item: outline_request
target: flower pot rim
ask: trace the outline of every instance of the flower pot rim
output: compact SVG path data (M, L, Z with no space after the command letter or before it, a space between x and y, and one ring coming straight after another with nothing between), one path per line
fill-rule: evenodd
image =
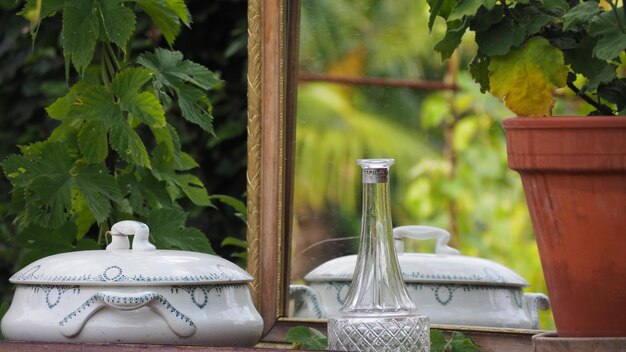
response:
M558 128L608 128L626 128L626 116L614 116L562 116L540 117L520 117L520 116L505 118L502 123L503 127L508 130L517 129L528 129L539 128L543 129Z

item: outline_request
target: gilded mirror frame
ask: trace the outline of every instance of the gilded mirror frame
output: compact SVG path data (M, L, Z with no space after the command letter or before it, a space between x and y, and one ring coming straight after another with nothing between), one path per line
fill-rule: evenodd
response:
M326 333L326 320L299 320L287 317L287 301L289 282L290 243L295 131L295 108L297 77L297 43L300 0L248 0L248 162L247 185L248 227L247 231L248 251L248 270L254 277L251 288L254 301L264 321L264 331L262 343L284 343L288 329L294 326L310 326ZM511 352L530 350L532 336L539 331L534 330L435 325L434 328L446 331L460 331L471 337L485 351L507 350Z

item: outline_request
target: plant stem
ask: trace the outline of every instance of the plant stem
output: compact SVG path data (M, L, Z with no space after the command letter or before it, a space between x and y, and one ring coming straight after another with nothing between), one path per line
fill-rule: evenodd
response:
M605 105L595 101L590 97L586 94L582 92L571 82L567 82L567 86L574 91L577 96L578 96L586 102L596 108L596 109L604 114L611 115L615 115L614 111L613 111Z
M618 15L617 0L614 4L611 0L607 0L607 2L610 6L615 17L617 25L622 33L626 33L626 31L622 23L621 22L619 14Z
M118 72L121 70L121 67L117 58L117 56L112 47L109 43L105 43L105 48L110 57L113 64L115 68L115 71Z

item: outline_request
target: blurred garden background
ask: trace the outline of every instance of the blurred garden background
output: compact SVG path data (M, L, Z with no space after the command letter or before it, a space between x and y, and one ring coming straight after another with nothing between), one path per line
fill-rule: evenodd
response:
M486 258L502 264L517 272L530 283L524 291L547 293L528 212L519 176L507 167L504 131L501 126L502 119L514 116L503 104L489 94L483 94L469 75L468 66L476 51L471 32L466 33L463 43L451 59L444 62L434 48L445 32L445 23L436 21L430 34L428 28L429 10L427 1L385 1L367 0L351 1L320 0L302 2L299 50L299 81L297 103L294 233L292 281L301 282L304 275L317 265L336 256L355 253L360 222L361 171L354 161L360 158L394 158L391 187L393 225L426 225L444 228L452 234L451 244L465 255ZM553 114L586 114L588 108L574 104L569 92L558 91L559 98ZM433 253L434 243L409 240L405 243L406 251ZM555 329L550 311L540 311L541 329Z

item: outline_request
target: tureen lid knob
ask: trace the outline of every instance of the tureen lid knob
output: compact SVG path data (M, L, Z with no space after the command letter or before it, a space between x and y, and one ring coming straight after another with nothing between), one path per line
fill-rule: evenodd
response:
M108 250L112 250L129 249L129 242L127 236L134 235L132 246L132 249L136 251L152 251L157 250L155 246L149 242L149 227L142 222L130 220L124 220L114 224L109 232L112 236L112 243L105 248Z

